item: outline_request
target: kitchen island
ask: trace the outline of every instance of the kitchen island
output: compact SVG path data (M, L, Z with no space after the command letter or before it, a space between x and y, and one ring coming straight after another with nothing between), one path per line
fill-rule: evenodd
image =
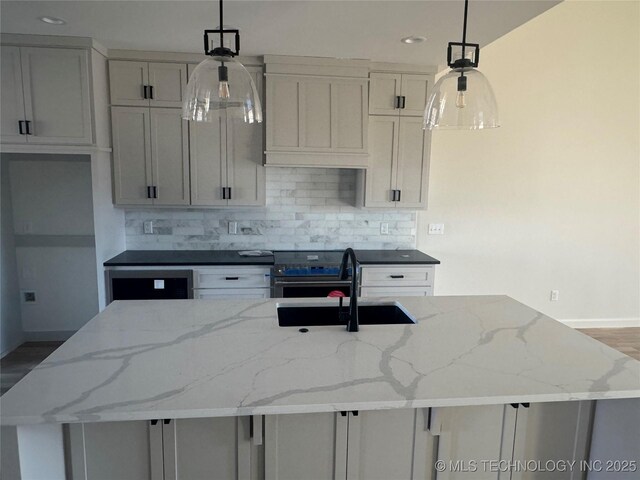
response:
M342 326L308 327L309 332L278 326L277 304L307 303L311 300L161 301L113 302L2 398L2 425L15 427L22 471L48 472L47 478L65 478L65 469L75 472L73 478L110 478L91 473L91 463L119 468L127 465L112 465L120 447L127 450L127 438L138 436L149 459L132 469L148 466L148 478L194 478L194 474L180 474L180 459L215 450L229 453L229 441L234 447L229 473L212 478L296 478L296 472L321 472L324 467L336 478L370 478L387 463L403 478L391 458L405 460L408 478L431 478L433 460L446 454L456 458L483 455L502 458L522 434L529 444L533 430L517 433L516 418L549 418L554 408L537 411L535 405L566 405L561 418L572 417L570 449L578 459L587 456L595 400L640 399L640 363L506 296L401 298L401 304L417 323L406 325L363 325L358 333L347 333ZM51 450L51 458L43 458L30 448L38 442ZM479 425L483 439L469 438L473 422ZM121 433L121 441L109 441L108 431ZM212 442L209 449L196 448L208 437ZM313 303L336 303L333 299L313 299ZM307 450L301 439L314 437ZM181 469L195 468L191 458ZM442 473L437 478L460 478ZM460 444L479 444L462 450ZM498 478L489 475L463 478ZM495 446L487 438L495 433ZM179 437L189 437L180 446ZM225 468L218 459L215 468ZM375 299L375 303L395 300Z

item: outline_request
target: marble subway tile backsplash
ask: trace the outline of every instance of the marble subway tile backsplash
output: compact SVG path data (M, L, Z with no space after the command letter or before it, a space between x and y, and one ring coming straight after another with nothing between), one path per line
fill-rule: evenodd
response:
M416 248L416 211L360 209L356 207L356 171L318 168L266 168L266 207L189 209L166 208L130 209L126 210L126 235L127 249L139 250L228 249L341 249L349 246L366 249ZM153 234L144 234L144 221L153 221ZM388 223L389 235L380 235L380 222ZM237 222L237 234L229 235L229 222Z

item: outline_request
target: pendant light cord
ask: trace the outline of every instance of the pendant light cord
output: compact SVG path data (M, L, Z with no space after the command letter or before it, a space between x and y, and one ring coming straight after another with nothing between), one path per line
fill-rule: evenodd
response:
M469 0L465 0L464 16L463 25L462 46L462 58L464 61L465 55L465 46L466 42L467 26L468 6Z
M219 6L220 34L220 47L224 47L223 38L223 32L224 28L223 21L223 0L219 0ZM465 19L465 23L466 25L466 21ZM466 26L465 24L465 28L466 30Z

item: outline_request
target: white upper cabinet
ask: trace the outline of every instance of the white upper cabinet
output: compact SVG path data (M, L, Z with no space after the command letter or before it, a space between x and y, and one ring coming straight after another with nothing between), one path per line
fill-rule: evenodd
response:
M170 107L181 108L187 82L187 64L175 63L150 63L146 62L111 60L109 66L111 105L133 106Z
M370 73L369 115L378 115L423 116L428 96L429 82L432 76L428 75L399 73Z
M365 174L360 174L361 188L363 183L364 207L413 208L425 208L427 204L429 165L429 133L422 129L422 117L371 116L369 125L370 149L370 165Z
M23 87L21 70L20 51L19 47L2 46L0 56L1 64L1 96L0 101L2 106L0 128L3 143L26 143L27 137L21 132L25 131L25 121Z
M143 107L112 107L112 119L115 197L115 203L122 205L189 205L189 144L187 122L181 119L181 109L151 109Z
M263 163L263 125L256 123L250 124L238 119L229 117L221 110L212 123L200 122L190 122L190 136L191 204L202 206L264 206L266 199L265 173ZM258 92L262 92L262 68L250 66L246 68L252 76ZM233 77L230 77L230 84L233 85Z
M85 145L93 143L88 60L89 52L85 49L42 47L2 47L2 141L8 143Z

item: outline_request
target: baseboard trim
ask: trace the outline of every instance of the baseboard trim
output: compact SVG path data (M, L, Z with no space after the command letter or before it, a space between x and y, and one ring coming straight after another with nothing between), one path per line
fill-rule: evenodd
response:
M77 331L24 331L24 341L30 341L34 342L41 341L65 341L69 339Z
M640 318L605 318L603 319L559 319L559 321L573 328L617 328L640 327Z

